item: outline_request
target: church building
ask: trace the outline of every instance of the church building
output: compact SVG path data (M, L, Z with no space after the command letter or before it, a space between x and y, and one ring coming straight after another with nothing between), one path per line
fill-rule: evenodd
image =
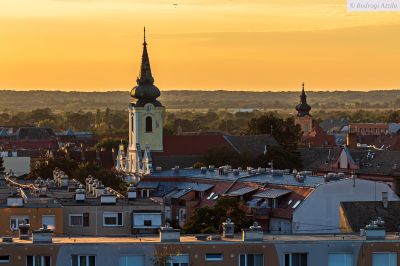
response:
M127 153L125 165L126 172L133 173L150 173L152 165L151 151L163 151L163 123L165 108L157 99L160 95L160 90L154 84L154 79L152 75L149 57L147 50L147 43L144 29L144 37L142 58L140 72L140 76L136 79L137 84L129 94L135 99L129 106L129 143L127 149Z
M191 167L197 162L201 162L205 154L212 149L219 148L227 148L238 153L244 153L255 156L262 154L266 147L275 146L279 146L278 142L271 136L267 134L248 136L233 136L220 133L215 133L200 132L197 134L182 134L171 136L163 136L163 129L165 108L157 98L160 96L160 91L154 84L147 47L146 36L144 36L143 49L140 71L140 74L136 81L137 85L131 90L130 94L133 100L129 105L129 138L128 147L125 148L123 144L120 145L116 161L116 170L127 175L139 176L148 175L159 169L168 169L180 167L184 168Z
M303 81L302 88L302 92L300 96L300 103L296 106L297 114L295 118L295 123L296 125L300 125L301 129L303 132L303 134L308 133L312 130L312 118L310 114L311 107L307 102L307 95L305 94L304 83Z

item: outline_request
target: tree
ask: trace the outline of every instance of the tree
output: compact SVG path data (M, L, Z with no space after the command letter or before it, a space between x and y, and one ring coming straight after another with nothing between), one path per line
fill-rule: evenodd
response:
M94 146L94 149L99 149L104 148L102 149L110 150L115 149L113 150L118 150L120 144L122 143L125 147L128 145L128 141L127 140L123 140L111 138L104 138Z
M236 167L242 164L242 162L240 156L237 152L230 148L226 147L217 147L207 151L205 155L203 156L203 160L205 165L212 165L219 166L228 165L228 164L234 167Z
M294 120L292 117L285 119L279 117L275 114L271 112L256 118L252 118L248 123L247 130L246 128L245 134L251 135L262 134L271 134L283 147L289 151L293 151L297 149L297 146L300 142L302 134L300 127L295 125Z
M4 164L4 160L1 156L0 159L0 174L3 174L5 170Z
M242 228L250 227L251 221L247 217L245 212L242 210L241 206L243 203L236 198L230 197L223 197L218 200L213 208L205 207L195 209L192 215L189 219L184 228L185 233L216 233L220 231L222 223L226 221L229 217L235 224L235 228L237 231Z

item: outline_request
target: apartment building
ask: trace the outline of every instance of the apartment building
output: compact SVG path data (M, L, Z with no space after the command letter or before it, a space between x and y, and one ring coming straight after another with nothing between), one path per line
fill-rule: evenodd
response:
M228 265L249 266L338 266L398 266L400 251L400 238L395 235L387 235L380 229L375 228L372 236L367 233L366 236L354 235L264 235L258 230L256 225L252 228L243 230L241 236L222 237L218 235L205 236L180 236L179 231L165 227L161 229L159 236L136 237L60 237L44 238L41 231L34 232L33 240L25 240L4 238L0 246L0 261L2 265L25 266L106 266L110 265L129 266L150 266L157 265L180 266Z

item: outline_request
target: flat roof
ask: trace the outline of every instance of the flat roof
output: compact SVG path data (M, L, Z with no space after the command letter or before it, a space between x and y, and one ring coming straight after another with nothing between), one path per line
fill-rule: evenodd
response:
M64 236L59 236L53 237L53 244L42 243L44 245L83 244L126 244L139 243L144 244L148 243L153 244L163 244L196 243L205 243L203 244L212 243L216 244L243 243L268 243L275 244L285 242L319 242L324 241L347 242L345 241L354 242L399 242L400 238L394 234L387 234L385 239L375 239L367 240L359 235L355 234L317 234L305 235L301 234L283 235L264 235L263 241L242 241L241 235L237 234L234 238L223 238L220 240L198 240L195 235L182 235L179 242L160 242L158 235L144 236L139 235L114 237L86 237L80 236L76 237ZM19 244L32 244L32 240L21 240L18 238L13 238L13 243L4 243L0 243L0 247L3 245L11 245L14 243Z
M269 184L283 185L287 185L303 187L316 187L320 185L325 183L324 176L319 176L307 175L303 182L299 182L294 178L293 174L274 175L268 172L260 172L255 169L253 174L248 171L242 170L235 175L232 171L228 171L228 173L220 175L217 167L214 171L209 169L202 171L199 169L180 169L176 173L174 170L170 170L156 171L150 175L148 180L143 183L152 182L148 181L153 177L164 178L181 177L198 179L202 179L206 180L209 179L221 181L233 181L237 180L239 182L252 182L262 184L271 183Z

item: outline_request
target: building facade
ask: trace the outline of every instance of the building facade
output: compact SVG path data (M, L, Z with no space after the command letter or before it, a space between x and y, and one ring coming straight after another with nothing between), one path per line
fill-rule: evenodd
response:
M137 85L132 89L130 94L135 100L129 106L129 142L127 152L127 157L125 167L125 171L129 173L142 174L149 173L152 169L151 156L151 152L159 152L163 151L163 123L165 108L157 99L160 95L160 90L154 84L154 79L152 75L145 36L144 36L142 60L141 65L140 75L137 79Z

